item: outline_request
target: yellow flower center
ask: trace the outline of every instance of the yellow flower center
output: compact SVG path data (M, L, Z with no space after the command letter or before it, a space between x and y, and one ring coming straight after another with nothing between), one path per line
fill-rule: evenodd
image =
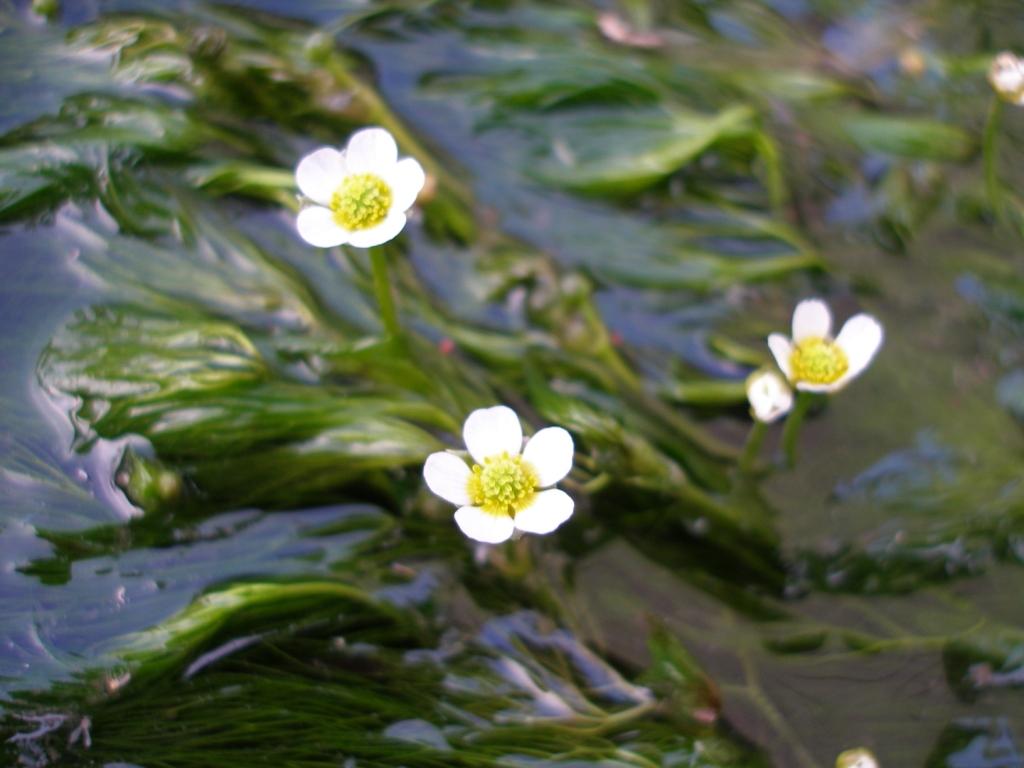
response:
M371 173L348 175L342 182L332 196L330 207L338 224L349 231L367 229L377 225L385 219L391 207L392 201L392 190L383 179Z
M530 505L538 485L538 477L533 467L519 456L511 456L506 452L486 458L483 465L475 464L467 484L467 491L473 505L481 508L486 512L493 515L513 515Z
M833 341L818 337L810 337L802 340L794 346L790 360L793 381L817 384L830 384L836 381L848 370L849 364L845 352Z

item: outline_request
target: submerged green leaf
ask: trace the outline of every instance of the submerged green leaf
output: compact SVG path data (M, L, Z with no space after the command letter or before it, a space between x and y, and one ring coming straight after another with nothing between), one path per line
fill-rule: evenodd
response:
M837 118L837 123L849 138L864 150L913 159L941 161L965 161L974 152L976 145L971 135L957 126L939 122L926 118L859 113L849 113Z
M404 402L328 388L270 381L271 375L250 341L239 329L222 322L165 318L126 308L103 308L80 313L50 345L39 364L39 377L44 388L59 402L69 398L80 445L87 445L98 437L114 438L131 433L149 439L160 457L185 471L205 493L246 503L286 506L358 478L368 471L420 462L440 444L417 423L448 427L450 418L435 407L411 398Z
M40 360L39 375L47 390L53 395L73 393L85 401L101 400L110 401L130 400L137 405L186 396L190 393L213 392L259 381L267 377L267 369L253 343L240 329L227 323L200 319L174 319L124 307L97 307L79 312L62 333L54 337ZM106 410L83 402L82 410L102 413Z
M621 196L635 193L661 180L682 168L706 151L721 143L750 138L755 130L752 124L754 113L748 106L733 106L713 116L681 111L660 112L650 111L618 115L583 114L560 119L552 130L555 158L541 165L536 173L547 182L585 193Z

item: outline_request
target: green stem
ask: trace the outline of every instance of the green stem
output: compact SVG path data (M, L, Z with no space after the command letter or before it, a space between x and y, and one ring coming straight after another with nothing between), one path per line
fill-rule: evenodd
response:
M579 490L583 493L588 494L593 494L598 492L610 485L613 479L611 475L607 473L601 473L585 483L578 485Z
M604 716L593 727L582 729L590 734L597 735L615 731L655 711L657 705L653 702L646 702L621 711Z
M782 444L788 468L792 468L796 465L798 437L805 417L815 398L811 393L800 391L797 395L795 404L785 423L782 436Z
M769 426L764 422L754 418L754 421L738 461L739 472L744 475L750 475L753 471Z
M373 278L374 291L384 327L389 337L394 340L402 338L402 330L398 319L389 278L386 253L384 249L375 247L369 249Z
M522 535L517 531L515 536L510 540L506 546L500 549L502 569L506 577L515 582L520 582L527 578L535 569L535 560L532 546L534 537Z
M637 389L641 388L641 383L635 374L625 363L612 343L606 326L604 322L592 301L588 300L581 302L580 311L590 332L596 341L597 354L612 374L632 388Z
M759 130L755 135L754 141L755 147L765 167L765 185L768 191L771 208L775 213L780 214L784 211L786 199L786 186L784 176L782 171L778 148L773 140Z
M998 148L998 137L1002 114L1003 104L1002 100L996 95L989 111L984 130L982 147L984 171L986 190L990 205L998 218L1002 218L1002 209L1000 198L999 182L997 172Z

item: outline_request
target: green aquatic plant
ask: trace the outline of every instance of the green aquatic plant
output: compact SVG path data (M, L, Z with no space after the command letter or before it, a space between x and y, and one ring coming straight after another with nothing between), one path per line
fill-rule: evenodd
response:
M993 227L980 145L991 50L1024 29L989 5L937 2L894 10L875 5L633 2L614 9L583 3L409 1L209 4L119 3L121 12L27 24L3 9L2 80L12 92L0 109L0 215L12 278L4 281L0 529L5 759L57 764L218 765L588 765L827 766L845 746L869 743L887 765L953 764L990 747L1012 757L1014 735L998 725L1020 696L1019 590L1024 501L1018 479L1021 442L1008 375L1020 367L1019 231ZM546 537L482 552L452 525L452 507L425 490L420 469L473 410L508 402L528 425L558 424L573 436L572 472L560 480L574 516ZM806 430L802 466L770 475L741 445L749 421L746 377L772 362L762 339L792 313L791 297L826 292L870 303L891 328L885 356ZM315 256L296 230L295 159L372 126L382 126L436 184L417 202L415 225L379 248L403 324L399 344L382 308L378 264L346 245ZM519 447L480 466L467 496L506 514L540 495L541 471ZM1011 213L1021 127L1007 107L1001 127L999 190ZM368 224L388 196L363 177L348 221ZM634 35L660 44L641 49L607 30L610 12ZM821 352L810 348L805 373L817 379ZM924 68L903 66L907 49L920 53ZM47 415L25 406L27 386Z
M535 613L519 612L487 619L466 613L442 634L436 623L452 603L442 596L433 609L422 603L403 604L401 584L375 595L337 581L308 579L298 582L252 582L210 592L173 619L129 639L113 671L84 701L90 713L63 715L51 730L16 730L25 759L38 755L84 723L93 735L89 748L73 744L65 753L72 764L138 757L151 739L170 739L154 766L245 765L271 752L281 761L316 763L324 759L356 760L365 765L527 765L537 761L633 766L657 764L663 754L706 768L761 764L754 751L734 743L711 724L680 724L650 717L658 710L649 690L629 682L572 636ZM676 716L687 717L688 677L662 679L660 686L678 691ZM36 712L55 703L53 696L36 696ZM90 689L89 682L63 687L65 696L77 688Z

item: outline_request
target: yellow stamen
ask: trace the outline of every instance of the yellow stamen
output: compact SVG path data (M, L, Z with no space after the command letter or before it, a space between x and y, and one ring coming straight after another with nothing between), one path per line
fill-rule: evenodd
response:
M834 341L818 337L810 337L802 340L794 346L790 359L791 372L793 381L815 384L831 384L838 380L850 368L846 354Z
M538 485L537 474L530 464L522 460L521 456L510 456L506 451L500 454L486 458L482 466L477 464L472 467L472 473L467 484L467 491L473 505L492 515L508 515L513 516L531 503Z
M392 203L392 191L388 184L380 177L371 173L347 175L332 196L330 207L334 214L335 221L341 226L350 231L362 230L378 225L386 218Z

